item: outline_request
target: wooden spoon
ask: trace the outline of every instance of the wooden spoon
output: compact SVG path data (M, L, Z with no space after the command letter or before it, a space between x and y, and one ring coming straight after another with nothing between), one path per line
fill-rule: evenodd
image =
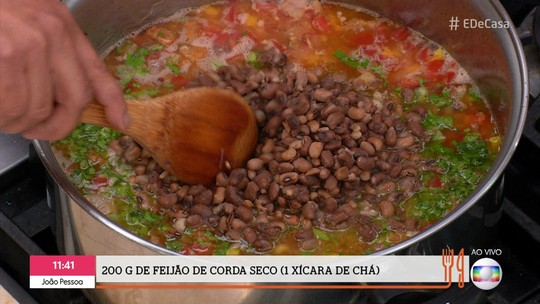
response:
M150 152L159 165L182 181L191 184L211 184L219 172L242 166L253 151L257 141L258 133L256 119L248 104L243 98L228 90L212 88L193 88L146 100L126 100L130 121L128 128L123 133L129 136ZM102 105L92 102L83 113L80 121L106 127L112 127L107 120Z

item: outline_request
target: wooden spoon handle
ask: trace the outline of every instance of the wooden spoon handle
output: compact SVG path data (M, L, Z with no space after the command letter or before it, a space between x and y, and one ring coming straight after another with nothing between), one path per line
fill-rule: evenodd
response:
M95 102L91 102L88 106L83 112L80 121L82 122L110 128L115 128L108 122L104 109L102 105Z

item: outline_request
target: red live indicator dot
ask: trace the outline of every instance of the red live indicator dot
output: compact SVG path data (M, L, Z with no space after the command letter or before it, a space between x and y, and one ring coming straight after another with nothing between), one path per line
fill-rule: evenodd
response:
M35 255L30 257L30 275L33 276L48 275L66 275L89 276L95 276L96 270L96 260L95 256L78 256L60 255L56 256L48 255Z

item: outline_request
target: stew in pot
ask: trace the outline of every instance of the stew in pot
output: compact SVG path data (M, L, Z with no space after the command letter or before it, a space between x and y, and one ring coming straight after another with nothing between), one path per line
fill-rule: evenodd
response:
M260 131L259 143L253 156L244 167L219 173L213 186L187 185L169 175L134 141L114 130L82 124L69 137L53 144L59 158L71 180L94 206L124 228L145 239L182 254L369 254L405 240L442 218L471 193L490 166L500 146L500 139L487 102L464 69L440 46L414 31L357 7L303 0L264 1L254 0L219 3L181 11L126 38L108 52L105 61L109 69L118 79L126 98L147 98L195 86L213 86L231 89L246 98L256 115Z

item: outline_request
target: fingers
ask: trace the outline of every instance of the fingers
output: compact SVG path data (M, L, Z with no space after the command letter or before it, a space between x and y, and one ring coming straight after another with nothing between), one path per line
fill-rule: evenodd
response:
M54 108L49 117L31 129L23 133L24 137L43 139L59 139L65 136L77 125L81 113L90 101L92 97L92 92L88 78L81 64L75 48L75 40L65 38L71 36L67 28L69 24L61 19L61 15L55 13L45 12L36 17L36 22L42 25L47 29L45 32L46 38L49 44L48 48L50 69L50 76L54 90Z
M120 130L125 130L129 122L126 105L123 98L123 93L114 77L107 71L104 64L94 51L87 39L81 34L76 45L83 67L89 78L95 98L104 106L108 121L116 128Z
M54 140L65 136L75 127L84 108L94 98L105 106L107 116L113 126L121 130L126 128L126 110L121 91L116 81L108 72L98 56L65 7L56 1L50 0L23 0L15 2L0 0L0 23L0 132L21 133L28 138L50 139Z
M63 138L68 135L71 130L77 125L78 120L68 119L65 118L70 116L72 112L71 108L65 105L60 104L55 106L53 113L48 118L48 119L36 125L31 129L23 133L24 137L33 139L50 140L58 140Z
M73 24L67 27L74 43L75 53L87 79L94 98L105 107L105 112L110 123L116 128L120 130L126 130L128 122L127 109L123 98L123 94L116 79L109 73L101 59L97 54L88 40L71 17L65 8L63 11L69 15L68 22Z
M23 72L25 64L21 61L23 60L14 46L15 42L11 36L2 31L3 26L0 26L0 105L0 131L8 133L16 133L20 130L13 124L23 116L27 106L27 92L24 86L25 80L25 76ZM0 18L3 18L2 14Z
M28 28L22 20L11 14L1 13L2 22L0 26L1 59L0 72L0 98L2 106L0 120L0 130L9 133L19 133L33 126L49 116L52 111L52 106L49 101L52 97L52 90L49 83L49 72L48 65L43 54L47 52L45 39L40 32Z

